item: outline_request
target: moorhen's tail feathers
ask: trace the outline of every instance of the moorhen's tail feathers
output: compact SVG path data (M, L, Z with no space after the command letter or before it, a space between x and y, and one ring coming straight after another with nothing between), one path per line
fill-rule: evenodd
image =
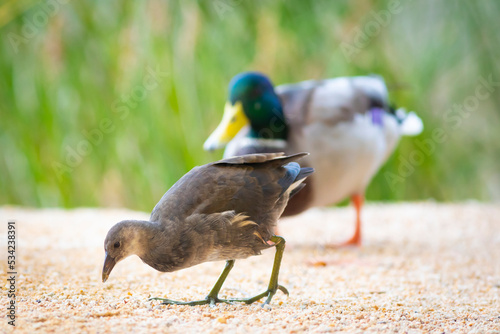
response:
M283 152L279 152L275 153L266 153L245 155L237 156L222 160L212 163L212 165L249 165L270 164L270 167L283 166L290 162L298 160L305 156L309 155L309 153L304 152L291 155L285 156Z

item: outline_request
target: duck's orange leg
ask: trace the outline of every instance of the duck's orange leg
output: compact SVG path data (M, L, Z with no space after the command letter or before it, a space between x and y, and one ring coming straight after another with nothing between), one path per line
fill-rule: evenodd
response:
M356 211L356 215L355 230L354 234L351 238L346 241L339 244L331 244L325 246L331 248L335 248L349 246L361 246L361 209L363 205L364 201L364 195L359 194L351 195L351 201L354 205Z
M360 246L361 244L361 211L364 201L364 196L359 194L356 194L351 196L351 200L354 205L356 211L356 215L355 230L354 235L348 240L344 242L341 246Z
M353 236L345 242L332 244L330 243L325 245L326 248L334 249L342 247L357 247L361 246L361 209L363 205L364 201L364 195L355 194L351 196L351 201L353 202L356 212L356 216L355 231ZM313 266L326 266L332 264L338 264L339 260L319 259L314 259L306 262L307 264Z

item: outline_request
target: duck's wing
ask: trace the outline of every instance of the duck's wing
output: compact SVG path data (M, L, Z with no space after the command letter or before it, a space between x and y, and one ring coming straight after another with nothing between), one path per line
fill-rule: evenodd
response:
M370 108L377 107L389 110L388 93L384 80L379 76L360 76L358 77L343 77L321 80L312 80L291 84L277 86L275 90L282 102L288 124L293 128L298 128L306 124L317 121L323 121L333 126L339 122L352 120L356 114L365 114Z

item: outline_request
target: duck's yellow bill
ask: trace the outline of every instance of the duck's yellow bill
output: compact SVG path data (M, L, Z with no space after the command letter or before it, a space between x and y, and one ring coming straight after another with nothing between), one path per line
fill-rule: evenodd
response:
M244 126L249 124L249 120L244 113L242 103L239 101L233 105L229 102L226 103L222 120L216 129L204 143L204 150L214 150L220 148L222 148L231 141Z

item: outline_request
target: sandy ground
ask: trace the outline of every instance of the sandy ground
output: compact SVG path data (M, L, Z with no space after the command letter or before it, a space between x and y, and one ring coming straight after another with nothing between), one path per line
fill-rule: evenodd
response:
M393 204L368 204L364 212L365 239L362 248L326 250L324 244L346 239L353 230L353 208L312 210L295 218L281 220L280 233L288 240L279 281L290 290L289 298L278 292L272 302L272 310L258 306L220 304L215 308L204 306L160 306L157 301L147 301L149 296L160 296L180 300L201 299L208 293L223 267L223 262L208 263L174 273L160 273L144 264L135 256L118 264L105 285L100 281L103 258L103 240L109 228L117 221L128 218L147 219L150 214L123 210L81 209L68 211L52 209L38 210L5 207L0 209L1 279L2 283L0 332L13 332L5 316L7 304L6 226L9 219L15 220L17 229L17 333L52 332L70 333L175 332L260 332L367 332L500 333L500 205L471 203L456 204L415 203ZM221 292L222 297L249 296L263 291L267 284L275 252L271 248L262 255L237 262Z

